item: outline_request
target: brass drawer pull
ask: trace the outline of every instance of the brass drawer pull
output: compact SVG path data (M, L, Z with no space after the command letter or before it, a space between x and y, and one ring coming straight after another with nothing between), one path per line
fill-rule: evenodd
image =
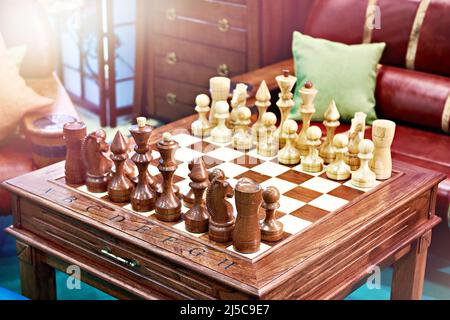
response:
M139 263L137 261L123 258L118 256L114 255L109 248L107 248L101 250L101 254L124 265L132 268L136 268L139 267Z
M230 75L230 71L228 65L226 64L221 64L217 67L217 71L218 75L225 77L229 76Z
M173 65L177 63L177 57L175 52L168 52L166 56L166 60L168 64Z
M218 26L219 30L222 32L227 32L230 28L230 24L228 20L224 18L220 20L219 19Z
M172 105L176 104L177 100L177 98L176 94L172 93L168 93L166 96L166 99L169 104Z
M174 21L176 19L177 15L175 8L169 8L168 10L167 8L166 14L166 18L171 21Z

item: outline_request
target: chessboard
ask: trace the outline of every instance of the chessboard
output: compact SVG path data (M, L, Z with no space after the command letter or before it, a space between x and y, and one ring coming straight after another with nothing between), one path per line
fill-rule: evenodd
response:
M180 194L185 195L190 189L188 175L190 171L188 167L189 162L196 158L203 158L208 169L219 168L226 174L227 180L233 188L240 178L248 178L258 183L264 188L271 186L278 188L281 195L279 209L276 216L284 226L284 234L282 240L275 242L262 241L259 252L249 254L245 254L235 251L231 242L222 244L210 241L207 234L196 234L187 232L182 218L180 222L170 223L158 221L154 211L143 213L133 211L130 203L118 204L110 201L107 193L90 193L85 185L69 187L82 194L95 199L100 199L114 206L118 206L139 217L147 219L160 226L167 227L174 231L204 244L238 257L246 259L253 263L260 259L291 240L297 235L303 232L328 215L349 206L366 194L395 178L398 173L394 172L392 178L383 182L377 181L375 187L363 189L354 186L348 181L335 181L328 178L325 173L326 165L322 172L316 173L310 173L303 171L301 165L289 166L278 163L277 157L268 158L259 156L255 148L247 151L234 150L230 144L222 144L213 142L210 138L203 139L193 136L189 130L178 130L172 132L174 140L178 142L179 148L175 155L178 166L174 176L174 182L180 189ZM154 143L150 148L153 159L148 170L157 180L162 181L162 177L157 167L160 159L160 155ZM66 187L64 176L54 181ZM260 209L260 220L264 219L264 210ZM236 215L234 198L228 200L233 206ZM181 213L185 213L190 209L184 206ZM133 152L129 152L130 159Z

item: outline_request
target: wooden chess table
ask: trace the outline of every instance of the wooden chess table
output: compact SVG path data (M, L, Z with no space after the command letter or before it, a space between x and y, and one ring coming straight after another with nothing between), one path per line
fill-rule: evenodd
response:
M91 195L80 186L67 186L64 181L64 163L60 163L8 181L2 185L13 194L14 224L6 231L17 239L17 255L19 259L23 294L33 299L56 299L55 269L66 272L68 266L76 265L81 268L83 281L118 298L169 299L336 299L343 298L370 276L373 266L394 266L391 298L396 299L421 299L428 247L430 243L432 230L441 220L434 214L437 186L446 177L442 174L400 162L394 162L394 173L392 178L365 192L351 187L347 183L339 184L326 180L323 175L309 177L294 168L283 168L271 161L258 162L240 169L233 163L219 161L227 175L227 169L234 179L244 176L262 180L262 184L277 182L283 196L279 214L285 226L286 236L277 243L263 243L261 252L251 255L244 255L233 251L229 244L220 245L210 241L203 235L190 234L182 229L183 221L176 225L159 222L150 213L142 215L132 211L128 206L117 206L101 195ZM154 130L153 143L166 131L190 127L193 116ZM216 157L231 156L233 152L217 145L209 151ZM187 157L192 147L184 140L182 157ZM176 180L182 190L183 174L179 173L181 178ZM208 144L192 140L195 145ZM245 154L244 158L251 158L251 154Z

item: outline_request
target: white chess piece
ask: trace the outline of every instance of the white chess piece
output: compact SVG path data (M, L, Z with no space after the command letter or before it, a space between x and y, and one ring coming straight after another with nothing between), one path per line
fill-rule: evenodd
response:
M250 150L253 146L253 141L252 136L249 132L249 127L248 127L251 122L250 117L251 119L251 110L247 107L240 107L237 113L237 117L235 120L235 131L234 135L232 139L232 145L234 149L241 150L246 150L244 151Z
M372 158L373 160L374 143L370 140L366 139L361 142L359 146L359 152L358 156L360 160L360 167L357 171L353 172L351 182L354 186L362 188L369 188L374 186L376 180L376 176L374 172L369 168L369 163Z
M211 137L213 142L225 144L231 142L232 136L232 131L226 126L226 122L229 117L229 104L225 101L218 101L216 104L215 117L217 122L217 126L211 131Z
M308 129L306 133L307 141L308 148L309 148L307 156L304 157L302 161L302 167L304 171L313 173L317 173L323 171L323 159L319 157L317 148L320 146L321 142L320 140L322 135L320 128L316 126L313 126Z
M392 175L392 164L391 147L395 135L396 125L393 121L387 120L377 120L373 122L372 129L372 139L375 146L374 153L374 158L370 163L370 167L376 175L377 180L384 180L389 179Z
M285 146L279 151L278 156L279 163L287 165L294 165L299 163L301 158L300 157L300 152L296 149L295 145L295 141L297 137L297 133L298 127L297 123L293 120L285 120L282 130L282 134L285 138Z
M217 124L217 118L215 117L216 109L216 103L220 101L227 101L229 95L231 83L231 79L224 77L214 77L210 79L210 91L212 99L211 107L211 111L209 117L209 121L212 128L214 128Z
M238 113L241 107L246 107L247 97L247 92L248 86L244 84L240 83L238 84L237 84L235 89L233 92L233 96L231 102L231 104L232 110L230 114L229 125L230 130L234 130L236 125L239 120L238 117Z
M207 114L210 110L209 103L210 105L210 99L206 94L202 94L197 96L196 101L196 106L195 110L199 115L199 119L192 123L191 128L193 135L197 137L204 138L209 136L211 132L211 127L209 122L207 118Z
M350 166L345 163L344 159L344 155L347 150L348 142L348 137L343 134L338 134L334 136L333 143L334 150L335 156L335 160L327 167L327 171L326 173L328 178L339 181L346 180L351 176L351 171Z
M279 148L279 138L275 135L277 118L275 114L271 112L266 112L262 117L261 122L261 126L259 129L259 137L257 145L257 151L258 155L265 157L273 157L277 156Z

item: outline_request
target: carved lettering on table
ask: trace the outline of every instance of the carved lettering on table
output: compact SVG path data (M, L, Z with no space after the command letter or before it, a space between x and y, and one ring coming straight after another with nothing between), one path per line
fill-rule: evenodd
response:
M116 216L110 219L108 219L112 222L123 222L125 219L125 217L121 215L116 215Z
M166 238L161 242L165 243L170 242L175 242L177 239L173 237L170 236Z
M189 254L195 257L197 257L203 255L206 251L204 249L200 248L194 248L189 250Z
M147 231L151 231L152 229L152 227L148 225L143 225L145 226L142 226L134 230L135 231L141 233L146 233Z
M102 210L102 207L97 205L90 205L92 206L88 206L86 209L87 212L95 213L94 209L95 210L100 211Z
M53 188L50 188L48 189L43 193L47 195L50 194L53 190Z
M72 203L78 200L78 198L74 196L70 196L70 197L65 198L63 201L67 203Z
M228 259L225 259L221 261L218 265L218 266L222 266L224 269L225 270L229 269L230 268L234 265L236 264Z

